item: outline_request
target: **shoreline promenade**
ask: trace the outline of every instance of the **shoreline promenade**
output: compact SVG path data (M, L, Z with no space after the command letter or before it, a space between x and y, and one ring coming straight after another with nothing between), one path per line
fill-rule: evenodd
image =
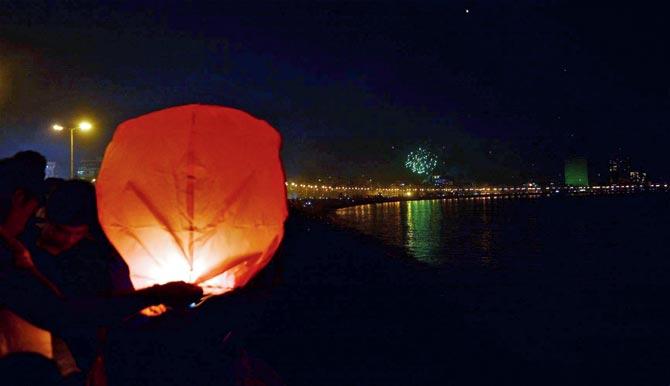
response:
M302 184L286 182L287 191L291 207L314 214L324 214L334 210L352 206L390 202L399 202L419 200L451 199L464 200L520 198L554 197L575 196L602 196L632 194L663 193L670 192L670 184L631 185L561 186L544 186L496 187L440 188L413 186L391 187L367 187Z

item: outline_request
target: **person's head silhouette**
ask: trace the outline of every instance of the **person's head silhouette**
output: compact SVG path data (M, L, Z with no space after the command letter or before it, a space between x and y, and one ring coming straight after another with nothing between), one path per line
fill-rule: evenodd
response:
M40 243L53 254L58 254L73 247L88 235L91 228L97 223L95 188L91 183L81 180L69 180L58 185L49 196L46 206L46 222L42 230Z
M22 151L11 157L0 160L0 222L4 231L11 236L17 236L23 229L26 223L37 209L45 189L44 181L46 161L42 155L33 151Z

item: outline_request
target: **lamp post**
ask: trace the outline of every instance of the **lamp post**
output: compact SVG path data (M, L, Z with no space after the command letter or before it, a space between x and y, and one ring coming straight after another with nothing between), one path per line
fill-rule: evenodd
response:
M74 178L74 132L77 128L81 131L88 131L92 128L92 124L86 121L82 121L75 127L69 129L70 135L70 179ZM51 127L56 131L62 131L65 129L62 125L55 124Z

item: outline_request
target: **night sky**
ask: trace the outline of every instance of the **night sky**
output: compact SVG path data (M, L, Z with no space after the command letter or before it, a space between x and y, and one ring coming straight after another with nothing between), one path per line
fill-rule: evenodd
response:
M283 158L289 178L339 177L356 181L369 178L387 183L408 178L402 166L406 152L422 144L441 154L446 173L462 182L497 183L561 180L564 159L577 155L588 158L593 178L606 171L607 160L619 152L631 157L633 167L648 172L652 180L667 180L670 174L667 156L670 115L670 26L664 9L635 2L586 6L584 1L515 1L248 3L244 5L208 2L199 5L140 1L110 4L0 1L0 155L9 155L20 149L35 148L60 164L60 174L67 174L67 137L48 130L53 123L73 124L82 116L95 122L96 133L77 136L78 159L100 157L116 126L124 120L165 107L189 103L212 103L238 108L271 122L284 136Z

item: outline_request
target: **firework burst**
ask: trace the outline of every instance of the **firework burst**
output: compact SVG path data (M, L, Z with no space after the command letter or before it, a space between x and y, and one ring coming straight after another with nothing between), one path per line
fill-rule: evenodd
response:
M405 163L406 168L407 168L414 173L420 175L430 176L435 168L437 167L438 161L437 157L432 153L428 150L422 147L420 147L415 151L410 152Z

